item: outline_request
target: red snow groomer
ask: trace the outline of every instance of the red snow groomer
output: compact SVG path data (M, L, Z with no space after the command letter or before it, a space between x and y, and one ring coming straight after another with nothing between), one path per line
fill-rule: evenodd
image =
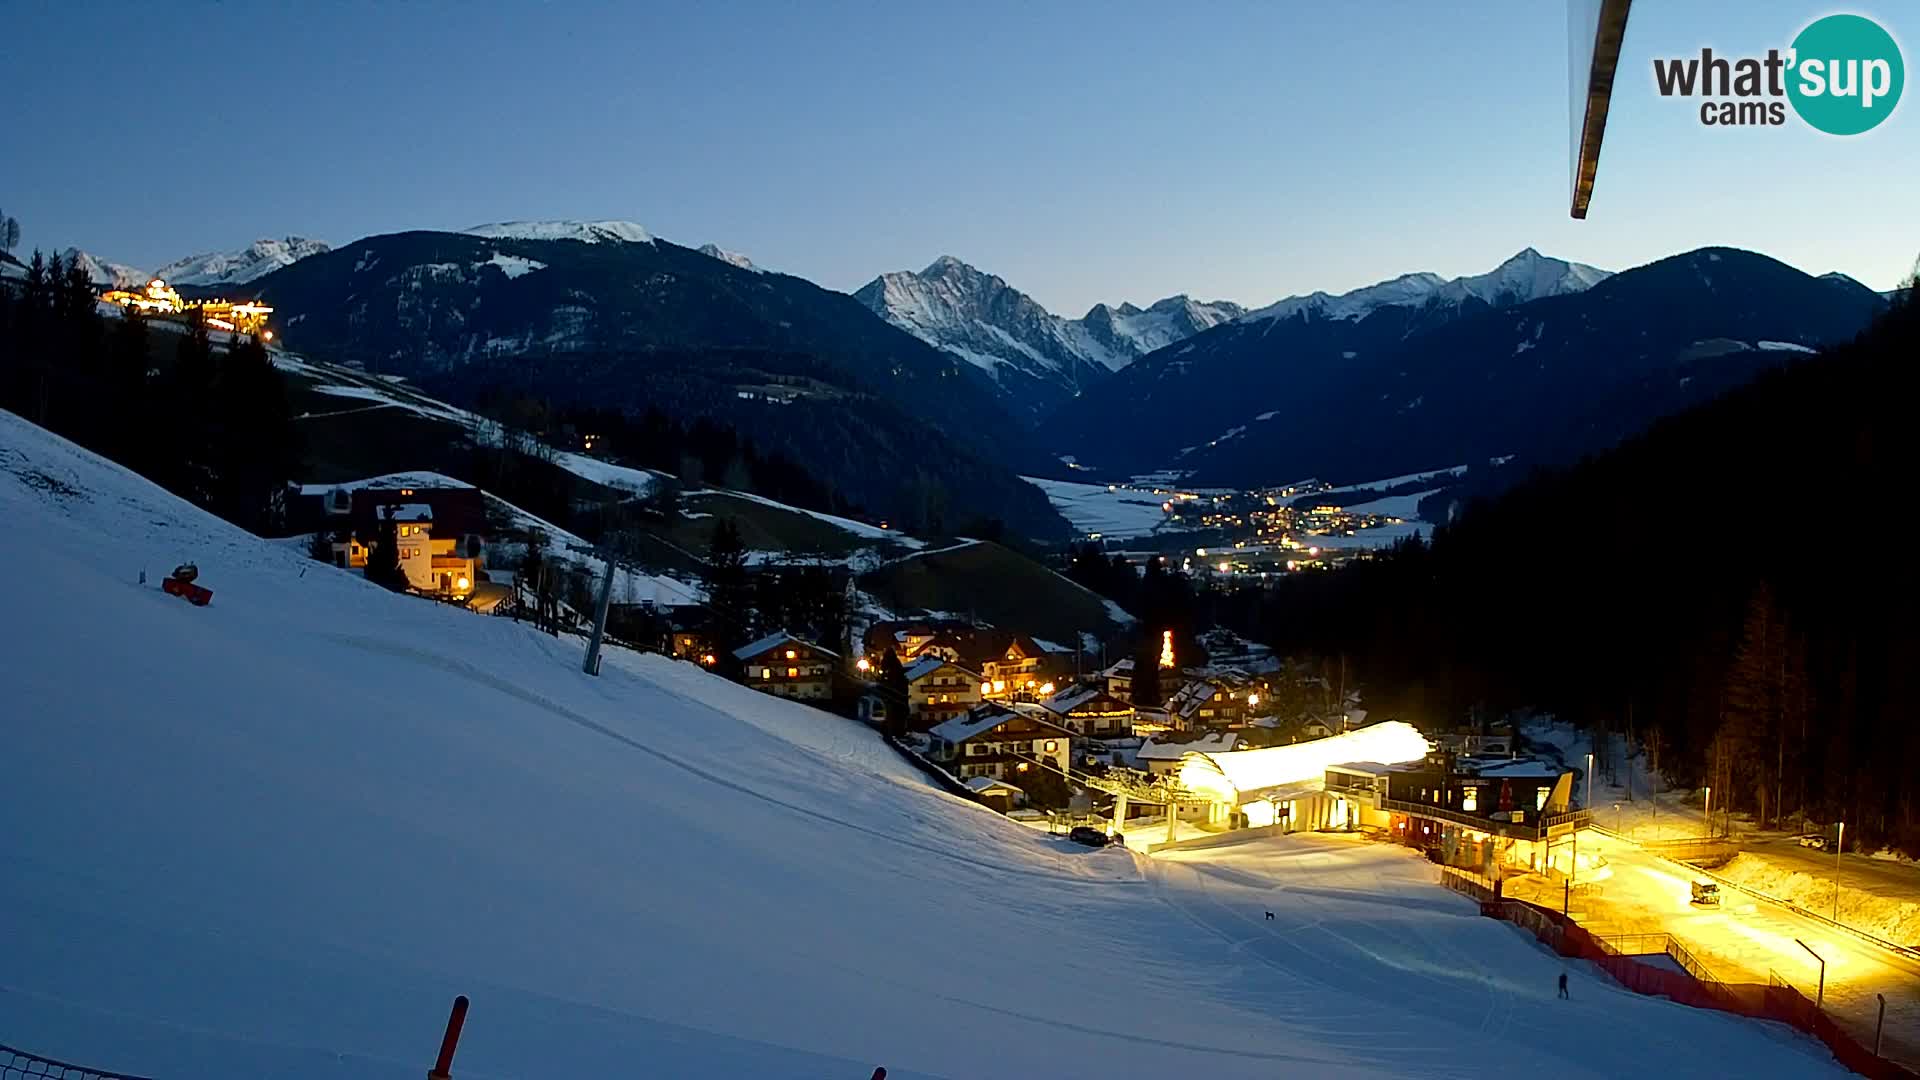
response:
M195 583L198 575L197 565L189 563L176 567L170 576L162 580L162 588L164 592L187 600L195 606L205 606L211 601L212 591Z

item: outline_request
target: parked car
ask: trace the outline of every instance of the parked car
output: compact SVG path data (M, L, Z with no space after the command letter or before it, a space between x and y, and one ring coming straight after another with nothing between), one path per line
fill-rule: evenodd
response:
M1806 834L1798 837L1798 843L1802 846L1822 850L1827 850L1829 846L1827 837L1823 834Z
M1069 831L1068 838L1072 841L1093 847L1103 847L1108 845L1110 840L1107 834L1097 829L1087 826L1076 826Z
M1693 881L1691 885L1692 903L1703 906L1720 906L1720 896L1718 884L1714 882Z

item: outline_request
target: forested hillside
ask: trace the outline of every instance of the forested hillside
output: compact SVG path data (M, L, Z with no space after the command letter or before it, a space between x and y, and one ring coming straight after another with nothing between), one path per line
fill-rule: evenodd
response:
M1858 339L1657 424L1646 433L1566 471L1540 476L1493 502L1475 504L1433 539L1336 573L1295 577L1271 593L1235 604L1231 618L1286 651L1345 655L1364 681L1376 715L1452 723L1480 708L1538 707L1642 738L1671 780L1714 786L1716 797L1769 822L1804 812L1819 821L1846 820L1850 836L1920 852L1920 779L1910 766L1920 749L1920 569L1903 544L1899 506L1920 474L1920 434L1911 415L1920 390L1920 313L1910 289Z

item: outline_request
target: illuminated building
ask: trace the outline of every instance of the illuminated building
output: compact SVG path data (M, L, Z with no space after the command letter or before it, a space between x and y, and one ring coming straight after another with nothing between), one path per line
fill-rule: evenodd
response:
M926 655L907 666L904 672L908 687L908 705L916 730L926 730L981 703L984 686L983 677L941 656Z
M111 289L101 294L102 301L116 304L127 310L157 317L202 318L210 328L260 337L264 341L271 341L274 333L265 325L274 308L255 301L234 302L222 299L204 300L183 300L178 293L162 279L153 278L140 290Z
M745 683L754 689L777 696L810 700L823 700L831 697L834 670L841 662L838 654L784 633L775 633L736 650L734 656L743 666Z

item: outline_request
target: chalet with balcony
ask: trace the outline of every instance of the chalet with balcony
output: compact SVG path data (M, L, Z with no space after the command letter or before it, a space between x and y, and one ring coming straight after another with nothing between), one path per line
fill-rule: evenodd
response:
M1135 712L1132 705L1113 696L1098 683L1072 685L1032 704L1047 714L1046 719L1079 735L1098 738L1126 736L1132 734Z
M970 710L982 702L983 677L940 655L926 654L905 668L908 691L908 705L914 728L923 731Z
M1216 729L1239 725L1247 719L1248 695L1254 691L1236 688L1221 680L1193 679L1186 683L1168 699L1165 706L1171 726L1179 730Z
M1135 660L1129 656L1114 663L1100 673L1100 677L1104 682L1108 694L1117 700L1132 703L1132 688Z
M807 642L781 631L735 650L734 657L740 662L745 685L765 693L798 700L823 701L832 699L835 673L842 663L837 653Z
M983 776L1018 784L1018 776L1032 769L1044 767L1042 761L1064 771L1070 764L1073 732L1032 715L989 702L937 725L930 732L932 758L964 781Z

